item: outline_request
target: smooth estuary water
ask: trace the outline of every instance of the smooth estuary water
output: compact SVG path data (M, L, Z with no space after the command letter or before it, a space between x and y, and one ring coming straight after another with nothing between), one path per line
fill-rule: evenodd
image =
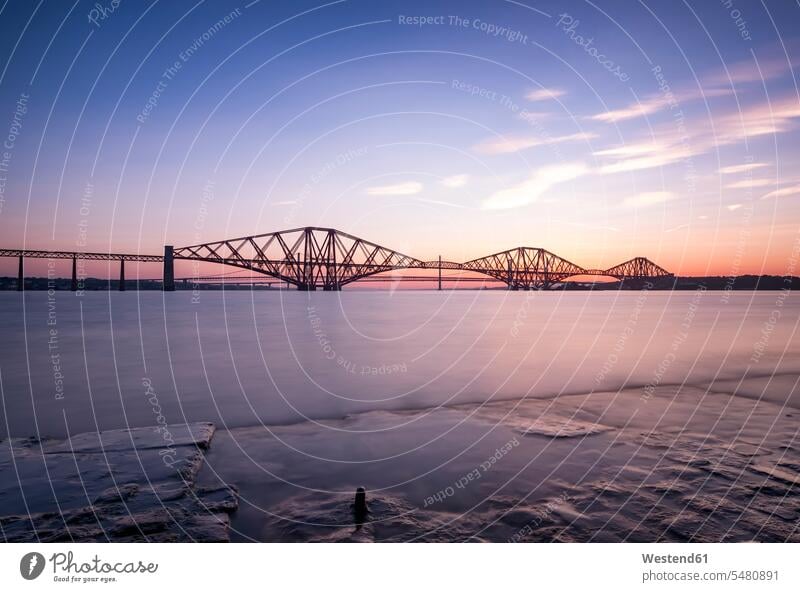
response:
M144 507L141 520L153 530L132 540L168 540L173 518L148 505L146 490L166 471L157 451L116 452L111 462L97 451L43 456L50 469L43 472L38 437L133 427L154 428L156 434L179 433L186 422L214 422L218 431L190 478L200 492L236 486L238 507L229 520L232 540L275 541L405 540L490 541L800 541L800 506L796 492L800 464L798 298L788 293L659 292L351 291L338 293L262 292L144 292L0 294L0 381L2 397L0 432L18 439L2 441L0 504L7 531L26 537L28 502L42 513L45 534L58 540L74 535L48 523L57 508L78 508L84 535L103 540L106 526L97 531L95 494L113 478L115 485L98 499L118 499L120 486ZM364 524L356 523L350 507L356 486L366 488L371 510ZM104 432L103 442L113 449L132 440L126 432ZM213 541L228 534L208 534L203 508L194 517ZM69 451L72 445L46 440L44 446ZM104 518L115 527L119 508Z
M307 419L323 421L379 409L416 409L458 404L676 384L701 385L756 377L740 388L744 394L797 405L791 376L800 372L800 341L797 337L800 297L778 292L662 292L352 291L338 293L260 292L96 292L78 296L69 292L0 293L0 366L4 420L0 433L14 436L51 435L153 424L155 400L166 422L211 421L221 427L292 424Z

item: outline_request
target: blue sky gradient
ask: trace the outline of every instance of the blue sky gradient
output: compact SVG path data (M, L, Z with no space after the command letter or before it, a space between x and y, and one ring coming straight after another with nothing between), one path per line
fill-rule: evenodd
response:
M541 246L587 267L606 267L641 254L681 274L789 273L798 241L800 178L797 168L800 104L795 71L800 8L792 2L606 2L375 2L352 0L337 2L72 2L8 0L0 13L0 130L6 140L0 212L1 247L159 253L164 243L182 245L309 225L335 227L424 259L465 260L520 245ZM16 262L4 260L0 273L14 274Z

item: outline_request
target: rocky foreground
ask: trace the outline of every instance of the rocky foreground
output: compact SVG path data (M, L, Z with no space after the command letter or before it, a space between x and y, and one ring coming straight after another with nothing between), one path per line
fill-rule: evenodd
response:
M131 542L136 541L169 542L176 541L221 542L229 540L230 513L238 507L237 490L226 485L205 488L196 486L195 480L215 431L209 422L170 427L168 436L152 427L78 434L68 439L6 439L0 443L0 535L6 542Z
M147 428L79 434L67 439L15 439L0 441L0 533L6 541L377 541L684 542L800 542L800 413L796 408L763 399L760 384L717 384L705 387L677 386L462 405L417 410L375 411L322 422L306 421L291 425L241 427L217 433L209 422L170 427L168 443L163 431ZM353 493L359 485L367 489L369 512L362 520L354 519Z
M308 421L290 426L241 428L221 433L199 478L204 483L233 482L240 486L242 498L248 500L232 519L234 540L311 541L687 542L800 542L800 411L746 394L757 386L741 384L732 395L727 384L710 387L671 386L540 399L527 399L412 411L365 413L330 422L324 427ZM366 487L370 512L363 524L354 524L351 504L356 486Z

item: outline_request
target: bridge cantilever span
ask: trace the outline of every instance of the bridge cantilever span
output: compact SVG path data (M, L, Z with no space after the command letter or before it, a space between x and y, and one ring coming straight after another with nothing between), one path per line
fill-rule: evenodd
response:
M644 257L637 257L605 270L604 275L611 276L618 279L643 278L673 277L673 274Z
M373 274L398 269L425 267L425 262L360 238L330 228L306 227L179 248L174 250L174 258L214 262L238 267L271 276L296 286L299 290L340 290L342 286Z
M442 282L441 270L470 271L480 273L507 284L510 289L546 289L573 276L592 275L611 277L621 280L673 277L668 271L643 257L637 257L606 270L587 269L540 248L518 247L462 263L441 260L424 261L335 229L318 227L305 227L181 247L165 246L163 255L0 249L0 256L19 257L19 272L18 289L23 287L23 261L24 257L73 259L73 290L77 287L76 264L77 259L120 261L120 289L124 289L124 261L163 262L163 287L166 292L174 290L174 259L216 263L237 267L285 281L301 290L339 290L345 285L384 272L403 269L438 269L440 290Z
M583 268L544 249L527 247L519 247L463 263L463 268L483 273L506 283L511 290L526 289L539 289L546 288L571 276L578 275L584 272Z

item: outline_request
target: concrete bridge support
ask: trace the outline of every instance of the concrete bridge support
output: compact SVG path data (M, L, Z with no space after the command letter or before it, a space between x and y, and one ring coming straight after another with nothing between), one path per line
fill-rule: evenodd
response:
M163 291L175 291L174 276L174 259L173 246L169 245L164 246L163 269Z

